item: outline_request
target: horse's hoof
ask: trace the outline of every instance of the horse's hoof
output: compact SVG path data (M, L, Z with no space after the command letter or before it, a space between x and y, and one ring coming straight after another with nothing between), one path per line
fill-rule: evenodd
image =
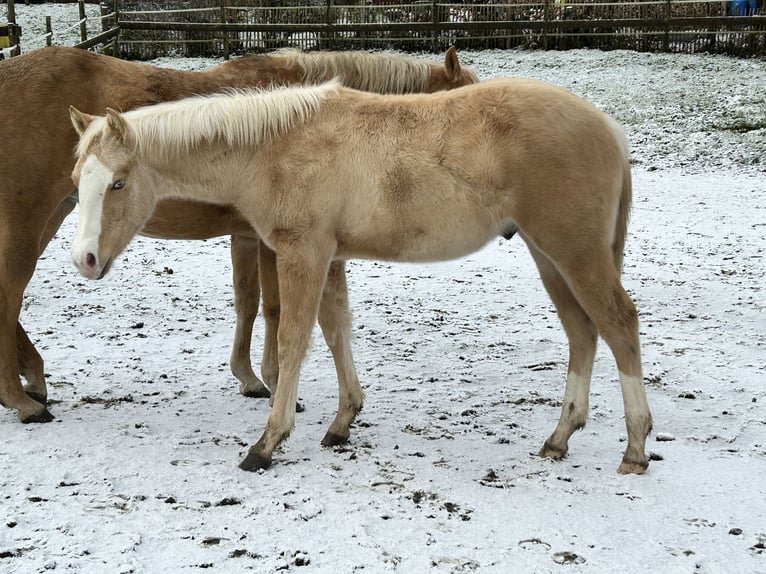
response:
M304 412L305 408L300 402L296 402L296 412L301 413L299 412Z
M538 455L544 458L549 458L553 460L559 460L564 458L567 453L568 448L563 449L556 448L552 446L546 442L540 451Z
M37 402L43 405L47 405L47 394L43 394L33 391L25 391L28 396Z
M250 452L246 457L239 465L240 468L246 471L253 472L262 469L266 469L270 466L272 461L270 455L268 458L256 453Z
M634 462L623 460L618 469L618 473L623 475L628 474L641 474L645 473L648 468L648 461L644 461Z
M336 446L347 442L349 437L336 434L328 431L325 435L320 444L327 447Z
M54 420L54 416L48 411L46 407L43 407L42 410L36 412L26 416L20 416L20 421L23 423L45 423Z
M263 385L248 385L243 382L240 386L240 392L243 396L251 398L269 398L271 395L270 391Z

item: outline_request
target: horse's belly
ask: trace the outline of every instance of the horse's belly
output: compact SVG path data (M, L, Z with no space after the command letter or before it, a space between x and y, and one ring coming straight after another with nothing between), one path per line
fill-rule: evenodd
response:
M463 257L481 249L494 237L500 234L502 230L508 227L508 223L482 225L478 226L454 224L428 228L416 225L403 227L394 226L386 232L358 237L356 241L339 242L338 257L345 259L360 258L407 262L422 262L451 260Z
M481 249L491 240L493 234L479 234L469 237L464 237L459 240L455 237L438 236L422 242L417 242L400 252L396 260L414 262L440 261L456 259L463 257Z

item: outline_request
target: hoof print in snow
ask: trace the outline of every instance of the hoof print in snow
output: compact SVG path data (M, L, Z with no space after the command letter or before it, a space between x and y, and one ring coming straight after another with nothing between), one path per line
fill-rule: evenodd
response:
M562 565L571 564L581 564L586 562L585 558L582 557L572 552L566 551L562 552L558 552L553 554L553 561L557 563Z

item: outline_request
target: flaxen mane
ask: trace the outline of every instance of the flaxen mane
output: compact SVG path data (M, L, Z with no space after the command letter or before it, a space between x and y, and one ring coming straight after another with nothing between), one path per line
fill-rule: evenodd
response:
M342 52L305 53L290 48L276 51L273 55L285 58L290 64L298 66L304 70L303 83L312 84L321 83L338 77L345 86L360 90L384 94L398 94L422 92L426 90L430 75L430 64L426 61L394 54L378 53L369 53L360 51Z
M287 130L297 121L303 121L316 111L322 100L340 86L336 79L319 85L300 87L284 87L261 90L237 90L219 94L193 97L132 110L123 115L136 135L137 152L142 155L162 153L167 156L185 152L201 142L223 139L230 146L253 146L258 145ZM100 137L106 125L105 118L99 117L92 122L76 147L78 156L86 153L94 139Z

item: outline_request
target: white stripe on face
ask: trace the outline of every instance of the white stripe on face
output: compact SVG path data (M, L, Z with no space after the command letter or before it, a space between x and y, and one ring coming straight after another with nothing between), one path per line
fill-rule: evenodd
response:
M100 267L99 254L99 239L101 232L101 218L105 193L113 178L113 172L103 165L95 155L89 155L82 166L78 188L79 196L79 215L75 237L71 249L71 255L74 263L83 275L90 276L86 271L90 267L85 264L89 253L95 255L97 267Z

